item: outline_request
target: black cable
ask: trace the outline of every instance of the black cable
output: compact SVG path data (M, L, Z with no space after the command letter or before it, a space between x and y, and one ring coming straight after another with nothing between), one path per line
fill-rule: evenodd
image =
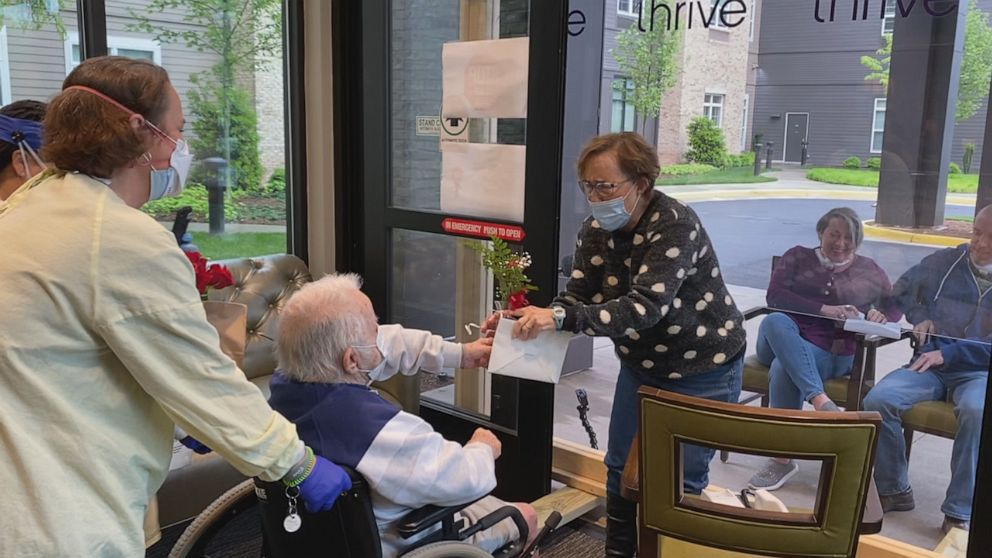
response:
M588 396L586 390L580 388L575 391L579 404L577 407L581 423L585 429L590 439L590 446L594 449L598 449L597 438L593 427L588 418L587 412L589 408L588 403Z

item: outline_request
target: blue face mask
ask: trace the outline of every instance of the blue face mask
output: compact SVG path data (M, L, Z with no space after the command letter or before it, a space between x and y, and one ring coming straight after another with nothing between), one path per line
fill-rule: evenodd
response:
M611 232L621 229L628 224L632 216L631 212L626 209L624 202L633 190L626 195L620 198L599 202L589 202L593 216L604 230ZM639 192L634 204L636 209L640 196Z

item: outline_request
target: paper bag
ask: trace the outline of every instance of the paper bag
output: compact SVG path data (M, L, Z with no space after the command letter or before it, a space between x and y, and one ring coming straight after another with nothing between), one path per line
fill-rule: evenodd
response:
M569 333L545 331L533 339L529 340L512 339L512 331L516 321L501 317L495 336L488 371L492 373L551 383L558 383L570 341L573 335Z
M243 368L247 330L247 306L238 303L218 301L204 301L203 303L208 322L216 329L220 338L220 347L222 351L235 361L239 368Z

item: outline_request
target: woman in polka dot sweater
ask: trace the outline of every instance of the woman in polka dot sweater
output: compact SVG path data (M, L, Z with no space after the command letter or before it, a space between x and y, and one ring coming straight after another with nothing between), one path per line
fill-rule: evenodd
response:
M540 331L556 329L612 338L621 362L611 416L608 447L607 556L633 556L636 538L635 504L619 497L620 478L637 426L637 391L642 384L712 400L737 402L740 390L745 336L742 317L726 287L709 237L692 209L652 188L660 171L656 152L642 137L632 132L598 136L588 143L577 162L581 185L593 211L579 232L571 278L564 293L554 300L551 308L526 308L513 312L518 319L513 335L528 340ZM684 458L685 491L698 494L708 483L708 465L714 451L689 445Z

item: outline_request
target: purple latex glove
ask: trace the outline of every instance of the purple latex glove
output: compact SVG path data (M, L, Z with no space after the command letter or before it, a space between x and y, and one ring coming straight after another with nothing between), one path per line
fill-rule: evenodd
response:
M350 489L352 484L349 475L339 466L320 456L316 456L316 464L308 477L299 485L300 497L304 502L308 511L314 513L330 509L340 494Z
M179 440L181 444L197 453L201 455L211 453L211 449L203 443L188 435L180 440Z

